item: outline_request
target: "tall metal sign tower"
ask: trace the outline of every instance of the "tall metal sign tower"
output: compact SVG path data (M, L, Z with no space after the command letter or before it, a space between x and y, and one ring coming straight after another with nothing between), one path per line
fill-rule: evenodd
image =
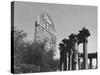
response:
M55 31L56 33L55 28L53 22L51 18L47 13L44 12L39 15L41 16L38 16L37 20L35 22L35 41L40 42L45 42L45 46L46 50L51 50L49 49L54 50L56 49L56 40Z

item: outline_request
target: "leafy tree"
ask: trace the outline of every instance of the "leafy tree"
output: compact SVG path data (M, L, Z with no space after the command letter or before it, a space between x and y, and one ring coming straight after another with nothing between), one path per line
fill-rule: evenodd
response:
M44 72L53 71L53 64L54 60L53 57L54 55L53 50L49 50L49 51L44 50L44 43L39 43L35 42L33 43L27 47L27 51L24 53L23 57L23 61L27 64L32 64L40 67L40 72Z
M44 49L45 45L45 42L41 43L36 42L30 43L32 42L26 42L25 43L24 38L28 37L26 36L28 35L21 30L18 30L14 29L14 69L15 73L26 73L39 72L43 72L56 71L58 67L59 62L60 61L56 60L53 59L54 55L54 50L51 50L47 51Z
M26 48L25 47L26 44L24 40L23 42L24 38L28 35L21 30L17 30L15 27L14 29L14 39L13 37L14 41L14 64L17 64L22 62L21 58L23 53L23 50L24 52Z

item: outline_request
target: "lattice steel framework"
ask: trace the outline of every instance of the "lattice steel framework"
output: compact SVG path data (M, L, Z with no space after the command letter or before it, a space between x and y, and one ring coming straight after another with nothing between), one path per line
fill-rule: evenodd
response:
M39 15L41 16L38 16L37 20L35 22L35 41L41 42L45 42L46 46L45 44L45 47L48 51L50 49L55 50L56 48L56 40L55 31L56 33L55 28L53 22L50 16L46 13L43 12Z

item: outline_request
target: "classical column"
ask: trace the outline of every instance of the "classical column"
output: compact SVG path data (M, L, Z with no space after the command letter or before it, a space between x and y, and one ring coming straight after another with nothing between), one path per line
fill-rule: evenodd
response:
M98 68L98 58L96 58L96 68Z
M68 55L68 70L70 70L70 63L71 65L70 61L71 63L70 59L71 60L70 56L72 55Z
M70 70L72 70L72 53L70 56Z
M83 65L84 69L88 69L88 59L87 46L87 38L85 38L83 42Z
M78 67L80 71L81 68L80 65L81 67L80 62L80 57L78 57Z
M62 51L60 49L60 59L59 70L62 71Z
M79 31L78 38L80 42L78 43L83 43L83 69L88 69L88 60L87 47L87 39L90 35L90 33L88 29L84 28L83 29Z
M68 70L71 70L72 68L72 54L68 56Z
M92 69L92 58L90 58L90 69Z
M96 68L98 68L98 55L96 51Z
M64 59L64 68L63 66L64 70L65 71L66 71L68 66L67 63L68 65L67 61L68 62L67 56L69 55L65 52Z
M68 44L67 46L68 42L68 39L63 39L62 41L64 45L64 53L63 51L64 55L64 65L63 69L64 71L68 70L68 46L67 48Z
M60 61L59 68L61 72L63 69L64 56L64 46L61 42L59 45L60 55Z
M73 60L72 64L73 62L72 66L72 70L78 70L78 41L76 37L75 40L73 52L73 56L71 57L73 57L72 62Z

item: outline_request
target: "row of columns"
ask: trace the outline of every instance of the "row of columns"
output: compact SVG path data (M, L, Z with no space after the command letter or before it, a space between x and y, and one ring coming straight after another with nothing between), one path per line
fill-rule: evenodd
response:
M71 34L69 37L71 39L67 40L67 39L61 42L64 42L58 46L60 46L59 50L60 48L60 54L61 52L60 57L60 70L76 70L80 69L80 59L78 54L79 52L78 51L78 47L80 43L83 43L83 67L84 69L88 69L88 60L87 45L87 37L90 36L90 33L86 31L88 30L83 28L83 31L82 29L78 35ZM64 52L66 53L63 53Z

